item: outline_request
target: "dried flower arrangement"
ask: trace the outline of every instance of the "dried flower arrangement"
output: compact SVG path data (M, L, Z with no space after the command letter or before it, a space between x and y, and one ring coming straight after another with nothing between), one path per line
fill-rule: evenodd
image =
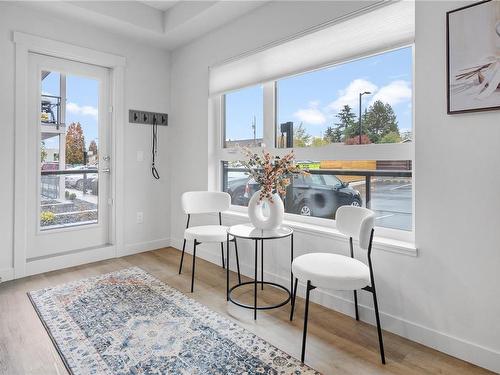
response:
M286 194L286 188L291 182L292 175L309 175L306 171L300 168L295 162L295 157L293 150L289 153L282 157L272 155L266 150L262 150L262 157L247 148L242 148L242 152L248 159L241 162L252 177L261 186L259 202L266 198L273 204L272 194L277 193L284 198Z

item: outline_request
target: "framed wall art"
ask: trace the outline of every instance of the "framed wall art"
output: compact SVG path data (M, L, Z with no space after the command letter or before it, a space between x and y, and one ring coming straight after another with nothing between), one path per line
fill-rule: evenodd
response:
M447 12L447 108L448 114L452 114L500 109L500 1L494 0L487 0Z

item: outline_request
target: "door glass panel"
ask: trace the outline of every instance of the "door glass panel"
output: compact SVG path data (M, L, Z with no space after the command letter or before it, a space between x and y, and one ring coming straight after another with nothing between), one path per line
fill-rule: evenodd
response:
M40 154L40 229L45 230L98 223L98 166L99 132L98 121L99 81L95 79L47 71L41 72Z

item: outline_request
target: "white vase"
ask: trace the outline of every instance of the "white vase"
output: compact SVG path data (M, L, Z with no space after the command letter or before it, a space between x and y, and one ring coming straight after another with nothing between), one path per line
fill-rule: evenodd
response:
M282 224L284 216L284 206L281 198L276 192L272 196L272 202L267 198L263 198L259 203L260 191L256 191L250 199L248 206L248 213L250 220L255 227L259 229L268 230L276 229L278 227Z

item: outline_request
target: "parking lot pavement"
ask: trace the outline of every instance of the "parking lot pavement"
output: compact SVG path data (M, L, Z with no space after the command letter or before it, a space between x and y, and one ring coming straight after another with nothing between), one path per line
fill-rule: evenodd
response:
M373 183L371 197L371 209L375 211L376 215L376 225L378 226L404 230L412 230L412 185L407 181L403 181Z

